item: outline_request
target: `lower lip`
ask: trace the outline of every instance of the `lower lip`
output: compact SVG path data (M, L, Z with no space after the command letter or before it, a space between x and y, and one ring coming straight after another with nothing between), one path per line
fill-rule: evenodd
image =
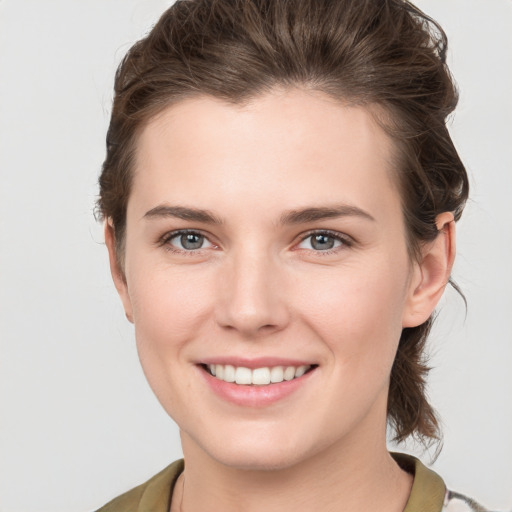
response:
M303 376L287 381L265 385L240 385L233 383L228 383L213 376L209 373L201 366L198 367L205 380L214 393L223 399L239 406L252 407L264 407L277 402L289 396L307 383L310 379L312 375L316 371L316 367L304 374Z

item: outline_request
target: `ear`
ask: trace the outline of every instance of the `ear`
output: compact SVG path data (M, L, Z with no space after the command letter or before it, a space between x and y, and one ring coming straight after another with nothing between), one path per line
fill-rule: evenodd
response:
M124 272L120 267L116 248L114 230L111 219L107 219L105 222L104 231L105 243L108 250L110 267L112 278L123 305L127 319L133 324L133 317L131 301L129 296L127 283Z
M436 239L424 246L422 250L421 261L414 264L407 301L404 310L402 321L402 327L414 327L423 323L429 318L441 297L449 280L455 256L456 248L454 215L450 212L445 212L437 216L436 221L438 232Z

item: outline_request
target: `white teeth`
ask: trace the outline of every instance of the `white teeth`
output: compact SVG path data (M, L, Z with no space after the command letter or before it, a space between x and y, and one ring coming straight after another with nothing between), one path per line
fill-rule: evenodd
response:
M235 371L235 382L238 384L251 384L252 382L252 373L250 369L249 368L241 367L237 367Z
M265 385L270 384L271 381L270 376L270 369L265 367L266 368L262 368L254 369L252 372L252 383L256 385Z
M224 375L223 380L227 382L235 382L235 367L231 365L226 365L224 368Z
M284 380L288 381L293 379L295 376L295 367L289 366L284 370Z
M221 380L231 383L235 382L240 385L267 385L271 383L279 383L285 381L289 381L302 376L311 368L311 365L304 365L296 367L292 366L284 367L282 366L257 368L252 370L245 367L235 367L231 365L211 364L206 366L212 375Z
M294 377L295 375L296 379L298 377L302 377L300 376L304 375L307 370L308 367L306 366L301 366L296 369Z
M273 367L270 371L270 379L271 383L278 383L283 381L284 377L283 378L284 371L282 366L276 366L278 367Z

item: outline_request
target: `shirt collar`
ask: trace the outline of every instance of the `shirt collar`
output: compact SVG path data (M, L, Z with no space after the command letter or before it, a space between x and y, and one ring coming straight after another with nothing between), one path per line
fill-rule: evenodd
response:
M446 487L443 480L439 475L422 464L420 460L410 455L392 452L391 454L400 467L414 476L413 486L407 503L404 512L441 512L443 508L444 500L446 492Z

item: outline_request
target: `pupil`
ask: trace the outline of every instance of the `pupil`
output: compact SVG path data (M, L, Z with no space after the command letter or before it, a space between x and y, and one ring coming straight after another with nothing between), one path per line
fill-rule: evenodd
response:
M320 234L318 235L314 235L312 240L312 244L313 248L323 250L331 249L334 245L334 239L331 237L327 235Z
M181 236L181 243L184 248L191 250L200 248L203 242L203 236L201 235L189 233L190 234L185 234Z

